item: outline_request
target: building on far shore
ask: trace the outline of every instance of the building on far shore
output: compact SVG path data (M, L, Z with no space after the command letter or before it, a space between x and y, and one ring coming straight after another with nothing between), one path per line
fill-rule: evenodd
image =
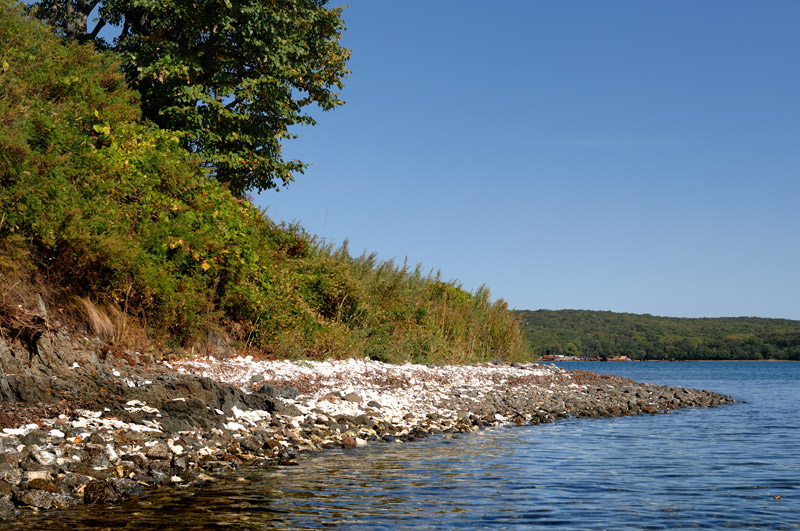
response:
M632 361L629 357L625 355L609 357L597 356L592 357L586 356L574 356L560 355L546 354L541 357L541 361Z

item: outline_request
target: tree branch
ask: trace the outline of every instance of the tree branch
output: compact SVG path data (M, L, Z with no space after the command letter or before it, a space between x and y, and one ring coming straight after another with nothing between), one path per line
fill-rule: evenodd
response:
M88 36L90 40L95 40L98 34L101 30L107 23L107 19L105 17L101 17L98 21L92 32Z

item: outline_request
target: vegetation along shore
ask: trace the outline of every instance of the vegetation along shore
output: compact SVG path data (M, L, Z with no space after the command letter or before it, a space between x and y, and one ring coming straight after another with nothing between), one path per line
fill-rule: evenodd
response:
M728 318L679 318L584 310L525 310L516 312L531 348L538 357L561 356L594 359L610 359L624 357L635 360L800 360L800 321L793 320L746 317Z

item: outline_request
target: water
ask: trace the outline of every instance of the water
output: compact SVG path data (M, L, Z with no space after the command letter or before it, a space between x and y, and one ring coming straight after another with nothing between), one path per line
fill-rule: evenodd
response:
M254 529L681 529L800 529L800 363L701 362L697 363L570 363L563 366L628 376L643 381L709 389L733 395L743 403L712 409L681 410L668 415L569 420L547 425L501 428L450 438L438 436L411 443L381 444L352 450L330 451L304 459L300 466L250 470L198 492L165 492L118 507L81 508L26 521L25 529L44 528L211 529L215 528Z

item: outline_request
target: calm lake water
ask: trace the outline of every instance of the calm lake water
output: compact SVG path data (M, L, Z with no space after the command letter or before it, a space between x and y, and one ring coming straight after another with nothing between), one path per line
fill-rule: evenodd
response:
M207 529L222 528L247 529L681 529L709 528L800 529L800 363L693 362L671 363L641 362L637 363L567 363L562 366L628 376L637 380L707 389L734 395L741 403L721 408L684 410L667 415L568 420L541 426L500 428L455 438L433 437L412 443L382 444L352 450L330 451L304 459L299 466L246 471L198 492L167 492L112 508L89 508L59 513L55 520L47 515L26 522L26 529L45 528Z

